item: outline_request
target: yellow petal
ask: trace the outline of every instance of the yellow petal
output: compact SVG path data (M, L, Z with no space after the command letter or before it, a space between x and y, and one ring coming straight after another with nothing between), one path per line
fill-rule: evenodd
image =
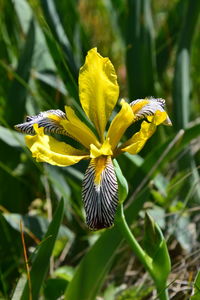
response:
M48 133L54 133L66 135L66 131L64 129L61 125L61 120L66 119L66 116L64 112L58 109L54 110L50 110L42 112L37 115L33 116L27 116L26 121L26 122L19 124L15 125L15 129L23 133L25 133L29 135L34 135L35 133L33 125L38 123L38 127L44 127L44 130L45 134Z
M90 149L90 145L93 144L97 146L100 146L100 144L97 139L97 138L93 132L78 118L72 108L68 106L65 107L66 112L67 120L63 120L62 119L61 124L64 128L68 134L70 136L79 142L85 147L88 149Z
M121 138L126 130L132 123L134 119L134 114L133 116L132 110L129 104L122 100L120 104L122 105L122 107L118 114L115 117L111 123L108 131L107 136L109 138L112 149L113 150L114 150Z
M121 146L117 152L118 155L121 152L128 152L131 154L137 154L144 146L147 140L152 136L156 129L157 125L161 124L165 120L167 115L166 112L156 111L154 116L148 116L147 119L152 123L149 123L145 121L142 122L140 131L136 133L127 141Z
M135 116L135 121L146 118L146 117L150 116L154 116L157 111L165 112L165 100L161 98L146 98L144 99L138 99L130 103L130 105L132 109ZM171 121L169 117L166 112L166 118L164 119L162 123L165 125L169 125L170 126L172 125Z
M147 119L148 121L154 123L152 124L158 125L162 124L167 118L167 113L164 111L158 111L160 110L156 111L154 116L148 116Z
M90 157L84 152L80 150L76 149L69 145L63 142L58 141L52 137L44 134L44 128L38 128L38 124L34 124L34 129L36 133L37 134L33 136L29 136L29 135L25 137L27 146L31 150L33 158L34 156L38 162L46 162L53 165L62 166L68 166L76 163L83 159Z
M149 103L149 100L145 99L141 99L134 101L130 104L132 108L132 110L134 113L135 114L136 114L145 106Z
M128 152L131 154L137 154L143 147L148 139L152 136L156 129L156 125L152 123L149 123L145 121L143 121L141 125L141 127L140 131L134 134L131 139L130 139L124 144L120 147L121 152Z
M106 139L103 144L100 148L98 148L94 145L92 144L90 147L90 157L92 158L96 158L103 155L106 156L112 156L113 154L111 147L111 145L109 141L109 139Z
M117 101L119 93L119 88L117 82L117 78L114 67L108 58L104 58L98 53L96 48L94 48L89 51L84 65L81 67L79 75L79 95L82 106L85 112L89 118L95 126L99 134L102 143L104 139L104 132L106 124L113 109Z

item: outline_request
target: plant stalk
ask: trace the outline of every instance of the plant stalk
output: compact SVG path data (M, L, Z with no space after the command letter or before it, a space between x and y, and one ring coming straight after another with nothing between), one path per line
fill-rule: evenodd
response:
M155 275L152 268L152 260L145 252L139 244L132 233L126 221L123 208L123 204L120 204L116 215L116 225L119 229L125 240L126 240L133 251L150 275L152 278L156 286L158 297L161 300L169 300L168 290L166 289L161 288Z
M163 291L163 288L161 291L158 287L157 290L158 298L161 300L169 300L169 297L168 290L166 287Z

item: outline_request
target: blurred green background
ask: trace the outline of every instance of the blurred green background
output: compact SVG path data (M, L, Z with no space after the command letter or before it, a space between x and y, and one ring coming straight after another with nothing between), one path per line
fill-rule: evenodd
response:
M13 130L13 125L24 121L25 115L33 115L45 110L58 108L64 111L64 105L72 105L83 119L84 117L78 97L78 73L89 49L97 47L102 56L108 56L115 67L120 87L120 96L130 101L148 96L161 97L166 99L167 109L174 127L160 127L139 155L132 156L127 154L120 156L118 161L129 184L129 195L126 209L128 221L138 240L142 243L144 217L144 208L152 215L161 227L166 238L172 262L172 272L169 279L170 299L189 299L194 279L198 271L200 258L199 245L200 225L199 221L200 195L199 167L200 161L200 117L200 25L199 21L200 1L180 0L176 1L138 0L0 0L0 200L0 299L30 299L27 290L26 271L19 223L22 218L29 265L32 269L33 299L108 300L155 299L154 289L151 281L115 228L102 232L90 232L85 224L85 218L81 198L81 182L88 163L83 162L71 167L61 168L35 162L25 145L23 136ZM48 241L48 235L53 235L53 240ZM56 213L50 226L49 225L57 207Z

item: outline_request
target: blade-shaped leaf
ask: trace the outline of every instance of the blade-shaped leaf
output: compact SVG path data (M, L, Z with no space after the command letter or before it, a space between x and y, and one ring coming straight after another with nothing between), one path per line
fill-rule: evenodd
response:
M160 229L151 216L147 213L146 212L145 219L145 230L144 237L143 242L144 240L144 249L147 254L152 258L152 271L154 275L155 281L158 282L158 285L160 289L164 289L166 286L166 282L171 269L171 266L170 259L167 247L166 242Z
M200 270L197 274L197 275L194 282L194 289L193 294L190 299L191 300L199 300L200 298Z
M181 23L182 25L183 14L185 10L186 0L178 0L166 14L166 19L162 25L160 29L156 38L156 56L157 68L159 79L160 83L161 82L160 78L162 78L164 74L165 76L165 71L169 62L170 61L172 52L176 44L178 39L178 34L180 29Z
M122 240L122 237L120 233L115 226L113 229L107 230L102 235L92 247L82 260L78 267L72 280L69 284L66 290L65 297L66 300L70 299L77 300L94 300L99 290L103 283L105 277L110 268L116 253L120 244ZM133 222L142 206L144 202L148 199L149 195L149 190L144 189L141 195L137 198L137 202L134 202L129 208L126 213L127 219L129 224Z
M29 0L29 2L37 19L41 29L46 39L47 45L49 49L50 53L59 72L71 96L78 100L78 90L77 86L78 76L78 70L75 61L70 42L64 31L58 14L56 10L55 5L53 0L47 1L46 0L42 1L39 0L35 1Z
M173 87L174 116L174 124L177 129L186 128L188 124L190 112L190 103L189 105L190 97L190 52L192 44L192 40L194 35L197 23L200 10L200 1L193 1L187 0L187 8L182 28L180 35L179 42L176 59L174 80Z
M21 298L23 290L27 280L26 279L25 275L23 274L20 278L17 283L17 285L14 291L12 298L12 300L19 300Z
M11 87L9 91L5 118L11 126L21 122L23 119L25 111L25 105L27 90L27 88L19 82L17 78L15 78L12 83ZM35 29L33 19L30 23L25 45L20 57L18 65L16 72L19 77L23 80L23 82L27 83L29 79L30 73L31 64L34 50L35 36Z
M127 40L127 51L126 64L128 75L129 95L131 99L135 99L145 97L149 95L154 95L154 88L155 66L155 57L153 33L153 25L151 11L151 0L128 0L128 11L127 30L126 34Z
M191 108L191 103L190 95L191 91L190 74L190 55L192 44L192 40L198 23L198 19L200 10L200 1L191 1L187 0L187 8L181 32L180 33L179 42L176 59L175 67L175 71L173 85L173 92L174 114L174 124L177 129L187 128L190 116ZM192 172L191 180L187 182L184 188L181 193L180 198L182 198L187 190L190 189L191 185L193 181L199 181L199 175L196 169L195 162L193 156L190 151L189 151L179 163L179 168L182 170L189 168L191 168ZM196 201L199 201L200 197L200 185L198 185L195 195Z
M22 135L16 132L4 127L0 125L0 139L8 145L14 147L23 147L25 146L24 139Z
M49 266L49 262L57 236L58 232L63 216L64 204L63 200L61 200L53 218L53 219L48 228L47 232L44 237L43 242L38 246L38 250L34 258L34 259L30 273L32 290L31 292L32 294L32 299L35 300L39 299L39 293ZM27 282L22 295L21 300L28 300L29 298L29 293L28 282Z

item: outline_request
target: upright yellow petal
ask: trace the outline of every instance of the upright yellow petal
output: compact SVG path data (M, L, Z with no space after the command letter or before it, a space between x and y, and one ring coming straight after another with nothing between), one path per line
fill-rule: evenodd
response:
M89 118L95 126L100 137L102 143L104 139L104 132L106 124L113 109L117 101L119 93L119 87L117 83L117 77L114 68L112 64L108 58L104 58L98 53L96 48L94 48L89 51L84 65L81 67L79 75L79 95L82 106L85 112Z
M38 128L38 124L34 124L34 129L36 133L37 134L33 136L27 135L25 139L26 139L26 143L28 147L31 151L32 152L32 156L35 157L38 162L46 162L53 165L62 166L62 167L71 165L76 163L83 159L88 158L90 157L84 152L80 150L76 149L69 145L63 142L58 141L52 137L44 134L44 128Z
M79 142L85 147L88 149L90 149L90 145L93 144L97 146L100 146L100 143L99 143L97 138L93 132L78 118L72 108L68 106L65 107L66 112L67 120L63 120L62 119L61 124L66 131L69 136L70 136Z
M132 123L134 119L134 115L133 114L132 109L129 104L122 100L120 104L121 104L122 108L112 121L109 128L107 135L107 136L109 139L112 149L113 150L114 150L121 138L126 130Z

